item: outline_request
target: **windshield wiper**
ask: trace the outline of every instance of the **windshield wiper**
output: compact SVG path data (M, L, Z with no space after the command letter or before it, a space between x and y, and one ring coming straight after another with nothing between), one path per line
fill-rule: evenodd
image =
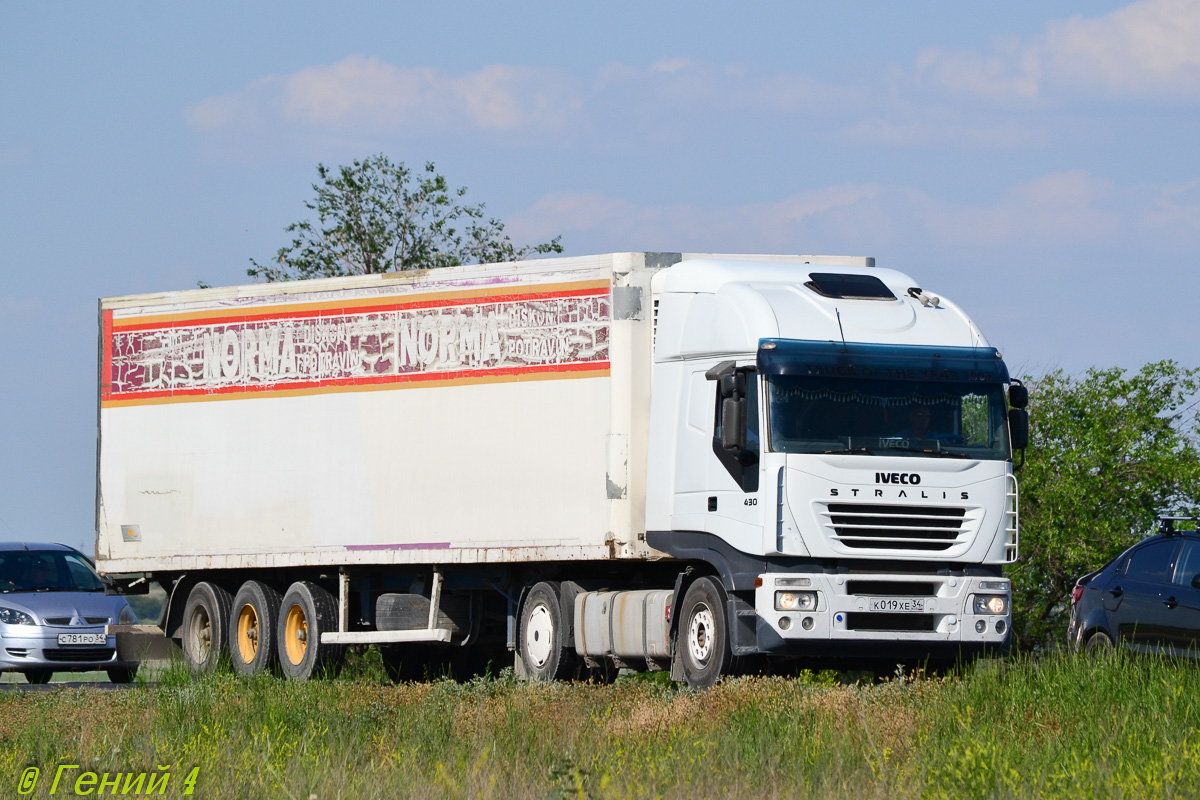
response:
M827 450L822 453L824 454L859 454L876 455L868 447L863 446L861 447L849 447L833 450Z
M975 456L967 454L950 451L918 448L906 447L887 447L886 451L906 452L917 453L940 457L947 457L965 459L974 459Z

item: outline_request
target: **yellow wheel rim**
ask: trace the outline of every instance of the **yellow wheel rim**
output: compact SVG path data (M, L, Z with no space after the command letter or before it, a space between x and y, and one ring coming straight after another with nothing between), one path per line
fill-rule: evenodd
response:
M257 612L251 604L247 603L242 606L238 613L237 624L237 650L243 664L252 664L257 656L259 645L259 622Z
M307 620L303 609L298 605L293 605L288 611L285 623L285 646L286 656L292 665L298 665L303 661L307 649L308 635L308 629Z

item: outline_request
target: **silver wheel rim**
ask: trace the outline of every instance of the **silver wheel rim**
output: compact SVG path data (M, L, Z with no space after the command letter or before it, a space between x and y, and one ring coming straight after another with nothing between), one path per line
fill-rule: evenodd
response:
M525 651L535 666L539 668L543 667L549 659L552 649L551 643L554 635L553 617L545 604L538 604L532 611L526 624L525 639Z
M688 644L691 655L697 664L705 664L713 653L713 643L715 628L715 622L711 611L706 604L700 604L692 615L689 625L688 638Z
M198 607L193 614L189 626L188 649L194 664L198 666L206 662L211 649L212 625L207 613L203 607Z

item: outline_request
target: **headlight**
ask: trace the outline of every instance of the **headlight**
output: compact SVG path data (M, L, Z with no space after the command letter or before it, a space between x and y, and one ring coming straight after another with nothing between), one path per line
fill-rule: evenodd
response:
M975 595L973 603L973 613L977 615L1002 615L1008 613L1008 597L999 595Z
M814 611L817 607L817 592L801 592L781 591L775 593L775 609L779 611Z
M125 625L136 625L138 621L137 615L129 605L125 605L120 611L118 619L118 624Z
M35 625L36 623L32 616L24 612L18 610L5 607L0 607L0 622L12 625Z

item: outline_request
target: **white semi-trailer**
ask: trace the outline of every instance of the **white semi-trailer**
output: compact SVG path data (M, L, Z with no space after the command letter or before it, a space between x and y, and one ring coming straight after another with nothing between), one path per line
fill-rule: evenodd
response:
M301 680L336 662L347 645L378 643L391 663L417 664L440 651L487 658L511 649L518 673L541 681L623 666L663 670L700 687L743 665L794 656L887 664L968 657L1005 646L1010 634L1010 586L1001 569L1017 557L1017 489L1011 457L1027 436L1025 393L966 313L868 258L622 253L102 299L96 563L119 591L137 591L154 580L170 592L161 625L199 671L226 656L244 673L274 668Z

